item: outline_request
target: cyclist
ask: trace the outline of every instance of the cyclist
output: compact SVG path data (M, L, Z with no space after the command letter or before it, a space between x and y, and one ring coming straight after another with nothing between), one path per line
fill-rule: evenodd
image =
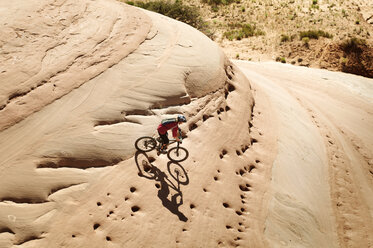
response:
M182 115L179 115L175 118L173 118L163 119L157 129L157 130L162 141L162 145L160 149L160 151L156 152L159 154L158 155L166 150L169 142L168 135L167 131L171 129L173 137L178 141L180 141L179 137L178 136L179 125L184 122L186 122L186 118Z

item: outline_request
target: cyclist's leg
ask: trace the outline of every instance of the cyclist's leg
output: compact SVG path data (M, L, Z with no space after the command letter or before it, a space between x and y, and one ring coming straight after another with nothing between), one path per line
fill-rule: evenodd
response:
M163 134L159 134L161 138L162 142L161 146L161 150L166 149L168 145L169 141L167 133Z

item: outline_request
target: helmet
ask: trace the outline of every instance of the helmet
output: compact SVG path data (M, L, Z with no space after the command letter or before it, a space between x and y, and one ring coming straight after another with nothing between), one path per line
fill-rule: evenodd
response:
M178 115L178 122L186 122L187 121L185 116L181 115Z

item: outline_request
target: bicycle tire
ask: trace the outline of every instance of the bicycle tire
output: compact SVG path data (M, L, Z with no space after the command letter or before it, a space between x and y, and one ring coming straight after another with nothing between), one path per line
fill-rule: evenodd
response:
M190 184L189 183L189 178L186 171L185 170L181 165L175 162L169 162L167 165L168 171L172 178L176 180L179 184L184 185Z
M156 140L152 137L148 136L144 136L139 138L135 141L135 146L137 150L144 152L148 152L153 150L156 148L157 144Z
M187 159L189 155L189 154L188 150L183 147L173 147L168 151L167 155L170 160L176 162L181 162Z

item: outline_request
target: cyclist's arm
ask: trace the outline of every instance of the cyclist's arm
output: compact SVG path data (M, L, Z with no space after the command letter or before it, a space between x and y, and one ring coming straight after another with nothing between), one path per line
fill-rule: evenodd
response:
M178 128L179 130L178 125L177 125L173 128L172 129L172 134L175 139L178 139Z

